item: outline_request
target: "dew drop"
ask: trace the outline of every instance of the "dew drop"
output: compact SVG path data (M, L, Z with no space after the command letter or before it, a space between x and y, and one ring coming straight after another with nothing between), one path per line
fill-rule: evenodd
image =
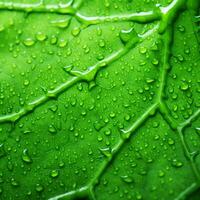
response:
M58 39L57 38L55 35L52 35L50 41L50 42L52 45L56 44Z
M52 125L49 125L49 129L48 130L49 132L54 134L58 132L57 131L54 125L50 124Z
M162 170L160 170L158 175L160 176L158 177L162 177L166 175L165 174Z
M126 183L133 183L133 181L132 177L131 177L127 175L123 176L121 176L122 180Z
M172 166L178 168L183 166L183 163L177 160L178 159L173 159L172 164Z
M160 63L159 62L155 57L152 61L152 64L156 66Z
M13 177L11 180L11 185L15 187L19 186L18 180L17 182Z
M54 178L58 177L59 173L58 170L52 170L50 175L51 175L52 178Z
M24 40L24 45L27 46L31 46L35 44L35 42L32 38L28 38Z
M59 28L67 28L69 26L70 22L70 18L68 18L66 19L56 20L51 22L53 25Z
M4 144L0 144L0 158L4 157L6 154L5 150L4 149Z
M59 41L58 46L62 48L67 46L68 42L66 39L61 38Z
M105 41L101 39L99 42L99 46L102 48L105 47Z
M73 69L74 66L71 64L67 66L65 66L63 67L64 71L69 72Z
M139 48L139 51L141 54L145 54L147 51L146 47L143 47L143 46Z
M24 86L28 86L30 82L28 82L30 81L26 79L25 81L24 79Z
M26 149L24 149L22 155L22 160L26 163L32 163L32 160L29 154L28 155L28 150Z
M35 188L37 192L41 192L45 189L44 188L42 185L38 184L36 184L36 188Z
M175 143L173 139L169 138L168 140L168 144L171 145L173 145Z
M72 31L73 32L71 32L74 37L78 36L81 30L79 27L75 27Z
M134 39L136 43L139 39L139 38L136 32L132 27L131 29L127 31L128 30L122 30L119 35L122 42L123 43L125 44L131 40L133 41Z
M43 32L39 32L36 34L36 38L37 40L42 42L43 41L47 39L47 38L46 34L42 33Z
M185 82L180 86L182 87L180 87L182 91L185 91L189 89L189 85Z

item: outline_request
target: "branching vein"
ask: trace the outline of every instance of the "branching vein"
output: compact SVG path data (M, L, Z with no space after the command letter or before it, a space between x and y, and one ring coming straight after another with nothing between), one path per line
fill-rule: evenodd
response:
M27 114L33 111L38 107L53 98L57 97L62 93L79 82L84 81L85 81L89 82L93 80L100 69L109 65L117 60L126 54L131 48L135 46L135 40L130 40L127 44L117 51L101 61L90 67L85 71L83 72L73 72L77 75L75 76L74 76L70 79L55 88L55 89L47 91L48 92L44 95L36 99L32 102L29 103L18 112L10 114L8 114L4 116L0 116L0 124L3 123L10 122L14 122L16 121ZM156 26L155 28L149 31L143 35L140 35L140 39L143 40L151 34L154 33L157 28Z

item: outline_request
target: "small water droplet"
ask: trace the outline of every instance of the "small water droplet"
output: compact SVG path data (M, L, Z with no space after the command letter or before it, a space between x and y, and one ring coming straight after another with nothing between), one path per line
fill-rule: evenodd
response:
M35 188L37 192L41 192L45 189L44 188L42 185L38 184L36 184L36 188Z
M17 182L13 177L11 180L11 185L15 187L19 186L18 180Z
M172 164L172 166L176 167L177 168L184 166L182 165L184 164L176 159L173 159Z
M100 41L99 39L99 46L103 48L104 46L105 48L105 42L102 38Z
M28 82L30 81L26 79L25 81L24 79L24 86L28 86L30 82Z
M168 139L168 144L171 145L173 145L175 143L173 139L171 138Z
M78 36L81 30L80 27L75 27L74 29L73 27L72 34L74 37Z
M24 45L27 46L31 46L35 44L35 40L31 38L28 38L24 40Z
M43 41L47 39L47 38L46 34L42 33L43 32L39 32L36 34L36 38L37 40L42 42Z
M71 20L69 19L71 18L65 18L67 19L56 20L51 22L53 25L59 28L67 28L69 25Z
M139 51L141 54L145 54L147 51L146 47L141 46L139 49Z
M52 170L51 173L51 177L54 178L58 177L59 173L58 170Z
M50 124L52 125L49 125L49 129L48 130L49 132L54 134L58 132L57 131L54 125Z
M159 63L158 59L154 58L152 61L152 64L156 66L159 64Z
M4 144L0 144L0 158L4 157L6 154L4 147Z
M121 176L122 180L127 183L133 183L133 178L127 175L123 176Z
M61 38L59 41L58 46L62 48L67 46L68 42L66 39Z
M65 66L63 67L64 71L69 72L71 72L74 66L71 64L67 66Z
M158 177L162 177L166 175L165 174L162 170L160 170L158 175L160 176Z
M50 41L52 45L56 44L58 39L57 38L55 35L52 35Z

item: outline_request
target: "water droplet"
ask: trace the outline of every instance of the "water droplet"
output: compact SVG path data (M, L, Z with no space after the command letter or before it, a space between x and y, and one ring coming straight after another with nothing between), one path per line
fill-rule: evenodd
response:
M74 37L78 36L81 30L79 27L75 27L74 29L73 27L72 34Z
M105 136L106 134L107 136L111 135L111 131L112 130L109 129L105 130L104 134L105 132Z
M103 48L104 46L105 48L105 41L101 39L99 42L99 46Z
M15 187L19 186L19 184L13 177L11 180L11 185Z
M28 82L30 81L26 79L25 81L24 79L24 86L28 86L30 82Z
M66 47L66 46L68 43L69 42L65 39L61 38L59 41L58 46L62 48L65 47Z
M136 196L136 198L137 200L141 200L142 199L142 195L138 193Z
M117 115L113 112L111 112L110 115L111 118L113 118Z
M175 143L173 139L169 138L168 140L168 144L171 145L173 145Z
M98 138L97 138L100 143L103 139L102 136L98 136Z
M102 35L102 29L99 27L97 27L97 35L100 36Z
M46 34L42 33L43 32L39 32L36 34L36 38L37 40L42 42L43 41L47 39L47 38Z
M198 128L195 128L197 134L200 136L200 127L196 127Z
M26 149L24 149L22 155L22 160L27 163L32 163L32 160L29 154L28 155L28 150Z
M24 40L24 45L27 46L31 46L35 44L35 42L32 38L28 38Z
M42 192L44 189L42 185L38 184L36 184L36 191L38 192Z
M127 183L133 183L133 178L127 175L123 176L121 176L122 180Z
M58 177L59 173L58 170L52 170L51 173L51 177L54 178Z
M100 150L103 155L107 157L111 157L112 153L111 155L111 149L109 148L100 148Z
M56 20L51 22L53 25L59 28L67 28L69 26L71 19L72 18L65 18L67 19Z
M153 123L153 128L155 128L159 127L159 122L155 121Z
M54 133L54 135L57 131L54 125L50 124L52 125L49 125L49 129L47 130L51 133Z
M160 176L158 177L162 177L166 175L165 174L162 170L160 170L158 175Z
M139 49L139 51L141 54L145 54L147 51L146 47L141 46Z
M155 57L152 61L153 66L154 65L158 65L159 63L159 62Z
M0 144L0 158L4 157L6 154L5 150L4 149L4 144Z
M51 39L50 41L52 45L56 44L57 42L57 38L54 34L53 36L52 34Z
M71 72L74 66L71 64L67 66L65 66L63 67L64 71L69 72Z
M119 35L122 42L123 43L125 44L131 40L136 42L140 39L139 38L136 32L132 27L130 30L123 30L119 33L121 34Z
M64 167L65 164L62 160L59 164L60 169L61 168Z
M57 105L53 105L49 108L52 112L56 112L58 108L58 106Z
M181 25L180 26L179 24L178 29L180 32L185 32L185 27Z
M172 164L172 166L176 167L177 168L184 166L182 165L184 164L176 159L173 159Z
M147 78L146 81L146 83L151 83L155 82L155 79L149 78Z
M180 62L183 62L184 61L184 57L183 56L179 54L178 56L177 54L177 57Z
M185 91L189 89L189 85L185 82L181 85L180 89L181 87L181 90Z
M126 121L129 121L131 117L129 114L126 114L124 118Z

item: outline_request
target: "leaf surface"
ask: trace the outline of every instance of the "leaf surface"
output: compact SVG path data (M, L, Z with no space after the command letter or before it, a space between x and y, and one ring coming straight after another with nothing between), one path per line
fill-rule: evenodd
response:
M164 200L199 199L200 191L200 104L199 19L199 2L194 0L175 0L171 1L159 0L154 1L142 0L106 0L70 1L46 0L38 2L31 0L0 1L0 140L0 199L52 199L85 199L118 200L122 199L141 200Z

